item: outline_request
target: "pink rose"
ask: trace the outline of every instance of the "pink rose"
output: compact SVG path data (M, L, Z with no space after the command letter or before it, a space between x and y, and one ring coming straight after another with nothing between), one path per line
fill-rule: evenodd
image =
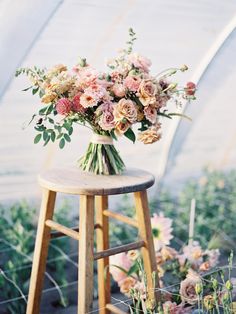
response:
M147 120L151 122L153 124L155 124L157 121L157 111L155 107L151 105L147 105L149 106L144 107L144 114Z
M182 301L187 303L193 305L197 302L198 298L196 291L196 285L201 283L201 280L197 279L186 278L186 279L181 282L180 287L180 291L179 291Z
M125 87L121 84L116 83L116 84L113 85L112 90L115 96L119 97L121 98L125 96L126 92L126 91Z
M65 115L69 113L72 109L72 105L71 101L70 101L66 98L61 98L61 100L60 98L56 104L56 110L58 114Z
M149 68L151 65L151 61L147 58L137 54L138 53L134 53L129 55L129 60L134 66L135 67L140 69L144 71L145 72L149 72Z
M106 112L105 110L103 114L102 114L98 123L103 130L107 130L108 131L112 130L115 126L114 116L112 112L107 110Z
M131 91L136 92L139 88L141 82L141 78L137 76L127 76L124 81L124 83L125 87L129 89Z

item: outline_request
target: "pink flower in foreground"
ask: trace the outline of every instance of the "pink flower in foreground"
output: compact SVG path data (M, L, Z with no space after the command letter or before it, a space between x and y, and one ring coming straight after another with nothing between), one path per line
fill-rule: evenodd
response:
M130 91L135 92L138 90L141 82L141 78L137 76L127 76L124 81L125 88L126 86Z
M110 265L109 269L111 274L112 274L113 278L118 284L122 282L127 276L126 272L125 272L120 269L125 269L123 270L128 271L130 268L132 264L131 260L130 260L125 252L118 254L109 257L109 265Z
M185 311L183 307L183 304L181 304L177 305L175 302L167 301L163 304L163 308L164 314L181 314L185 313Z
M151 61L147 58L136 53L131 53L133 54L130 54L128 59L134 66L135 67L140 69L144 71L144 72L148 72L151 65Z
M66 98L61 98L61 100L60 98L56 104L56 110L58 114L65 115L69 113L72 109L72 105L71 101Z
M180 291L179 291L182 301L187 303L193 305L198 302L198 297L196 291L196 285L201 283L201 280L193 278L187 278L181 282L180 287Z
M172 231L172 220L169 218L164 217L163 213L158 214L160 215L154 214L151 220L152 230L153 234L154 244L155 250L158 251L164 246L170 244L170 240L173 238Z

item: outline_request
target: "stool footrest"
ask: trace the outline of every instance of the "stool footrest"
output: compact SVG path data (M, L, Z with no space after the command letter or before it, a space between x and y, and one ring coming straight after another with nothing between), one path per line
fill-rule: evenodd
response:
M118 254L124 252L125 252L136 249L140 248L145 246L145 242L142 240L135 242L124 245L118 247L112 248L99 252L95 253L94 256L94 260L95 260L111 256L112 255Z
M104 215L108 217L116 219L132 226L138 228L138 224L137 221L131 218L120 214L116 212L114 212L110 210L105 210L103 211L103 215Z
M110 304L106 304L106 309L107 309L113 313L116 314L125 314L127 313L121 310L117 307L115 305L108 303Z
M62 225L58 223L53 221L54 220L46 220L45 224L52 229L56 230L60 233L68 236L76 240L79 240L79 232L75 231L72 229Z

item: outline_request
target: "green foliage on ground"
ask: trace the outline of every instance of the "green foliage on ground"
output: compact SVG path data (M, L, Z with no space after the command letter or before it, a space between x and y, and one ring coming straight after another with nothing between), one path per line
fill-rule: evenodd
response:
M6 300L21 297L21 294L15 285L19 287L24 296L28 294L29 281L31 270L31 260L33 256L36 232L38 214L36 213L36 209L24 202L20 202L8 207L4 206L0 206L0 270L2 271L0 274L0 303ZM65 272L61 271L65 268L65 259L56 260L62 254L55 248L62 249L65 253L67 249L67 240L64 238L51 241L55 247L49 249L48 261L54 259L55 261L48 263L47 271L51 274L58 285L62 285L66 283ZM26 302L21 298L13 302L5 303L4 306L0 304L0 313L24 314L26 311ZM55 215L57 221L63 224L68 224L68 214L66 208L61 208ZM66 303L66 299L63 298L58 301ZM4 312L1 311L5 308Z

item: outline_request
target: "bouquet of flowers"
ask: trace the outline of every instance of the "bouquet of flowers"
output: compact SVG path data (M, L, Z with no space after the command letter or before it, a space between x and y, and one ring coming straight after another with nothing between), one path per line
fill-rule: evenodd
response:
M85 59L80 58L78 63L69 71L65 65L56 65L52 69L22 68L17 70L16 75L27 74L32 84L27 90L32 90L32 94L39 94L43 107L33 116L34 128L38 133L34 140L35 144L42 140L46 146L50 141L59 141L59 147L63 148L66 142L70 142L74 124L82 124L92 129L93 135L86 154L78 161L81 169L98 174L120 174L124 169L124 164L113 144L113 140L122 135L135 142L136 136L132 126L139 123L138 134L138 139L145 144L151 144L161 139L161 128L160 117L172 118L172 116L181 114L169 112L167 106L170 101L174 101L178 107L185 100L194 99L196 87L194 83L188 82L185 87L178 87L177 83L169 81L169 77L179 71L183 72L188 69L186 65L179 68L170 68L153 77L150 73L151 61L145 57L133 52L133 44L136 39L134 31L130 28L129 33L130 37L127 49L122 50L116 59L108 61L109 71L101 73L90 66Z

